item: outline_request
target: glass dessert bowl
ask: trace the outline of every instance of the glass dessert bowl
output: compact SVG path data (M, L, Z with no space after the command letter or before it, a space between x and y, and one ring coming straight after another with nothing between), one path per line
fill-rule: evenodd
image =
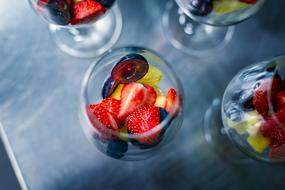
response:
M255 159L271 162L285 162L285 80L285 56L281 56L268 61L266 61L247 67L235 76L226 89L222 103L222 116L225 130L229 137L237 146L240 150Z
M29 4L37 14L49 23L49 29L51 34L59 48L70 55L83 58L89 58L98 56L111 48L117 41L120 35L122 27L122 17L119 8L114 0L27 0Z
M105 54L102 58L89 68L84 78L81 94L80 109L80 119L83 130L90 141L103 153L113 158L125 160L139 160L147 158L155 153L159 149L168 143L174 136L181 125L182 120L183 96L181 85L173 71L165 61L155 53L147 49L136 47L128 47L113 50Z
M169 1L166 6L162 21L167 39L171 42L173 46L182 51L189 54L198 56L203 55L206 53L214 52L224 47L232 38L234 31L233 25L243 21L250 17L259 10L265 0L177 0L175 1Z

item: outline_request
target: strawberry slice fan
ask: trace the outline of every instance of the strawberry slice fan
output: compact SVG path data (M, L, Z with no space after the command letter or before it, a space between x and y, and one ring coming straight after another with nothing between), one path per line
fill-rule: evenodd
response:
M61 50L70 55L81 58L90 58L99 56L111 48L117 41L120 35L122 28L122 18L120 10L115 0L27 0L35 12L49 24L49 31L53 39Z
M206 140L220 150L224 147L221 151L222 155L228 155L231 160L238 161L249 158L273 163L278 162L285 162L285 56L280 56L246 67L237 74L228 85L224 94L221 105L217 99L206 113L204 125ZM222 107L222 123L220 123L220 115L217 114ZM243 154L238 154L238 152L232 144L233 143ZM227 138L231 140L232 143L228 143Z
M110 51L88 69L83 81L81 94L80 109L79 114L82 128L90 142L100 151L104 154L115 159L128 160L142 160L159 153L159 149L169 144L181 126L183 115L183 91L179 81L169 64L154 52L145 48L137 47L125 47Z

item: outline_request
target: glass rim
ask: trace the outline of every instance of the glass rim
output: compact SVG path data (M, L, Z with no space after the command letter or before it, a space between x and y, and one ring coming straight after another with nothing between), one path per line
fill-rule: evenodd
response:
M91 76L95 72L97 67L100 62L110 54L118 52L123 51L127 52L135 49L143 51L147 51L159 57L170 71L176 85L175 90L177 90L177 97L175 103L176 106L179 106L179 110L176 116L177 117L181 116L183 112L183 100L184 94L183 89L181 83L176 74L171 66L164 58L154 51L145 47L135 46L125 46L121 47L118 47L110 50L103 54L100 58L90 65L85 74L81 85L80 102L80 109L81 113L84 117L88 124L88 126L92 126L92 129L98 134L102 133L96 129L91 122L87 112L86 106L91 104L88 95L88 88ZM151 135L155 134L170 125L171 121L175 119L173 116L175 110L171 111L158 125L151 129L143 133L137 134L131 134L110 129L105 126L97 119L96 119L99 125L104 127L104 131L106 131L106 134L110 134L118 137L132 139L137 139L151 136Z

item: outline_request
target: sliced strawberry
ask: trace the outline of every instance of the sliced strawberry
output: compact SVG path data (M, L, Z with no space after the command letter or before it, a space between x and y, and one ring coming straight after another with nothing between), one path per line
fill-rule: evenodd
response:
M285 108L285 90L282 90L284 91L280 91L277 95L276 102L276 109L279 110L283 108Z
M119 119L118 116L120 109L120 101L113 98L108 98L104 99L101 103L101 107L102 105L112 116L115 120L119 128L123 127L122 126L122 121L124 120Z
M126 119L126 123L129 131L133 134L142 134L152 129L157 126L160 122L160 111L158 107L152 106L145 106L129 115ZM156 140L159 136L160 131L145 137L140 138L136 139L141 143L147 144L151 144L156 141Z
M282 86L282 81L280 77L278 76L276 76L273 80L271 79L266 79L262 80L260 85L255 89L255 93L253 99L253 104L256 109L261 115L265 116L268 114L269 108L269 96L270 98L270 102L273 106L273 104L276 99L277 93L280 88L281 84Z
M165 108L167 112L172 114L174 116L179 112L180 102L178 95L175 89L171 88L170 88L167 93L166 96L166 101Z
M277 122L282 125L282 128L283 126L285 130L285 107L281 109L271 116L274 117L272 118L277 117L274 119L278 121Z
M90 120L94 127L100 132L104 132L106 128L106 127L113 130L117 131L118 129L117 123L116 122L111 113L108 112L105 107L100 104L92 104L87 107L87 112Z
M280 146L272 146L269 154L270 158L274 160L284 159L285 157L285 144L284 144Z
M156 93L154 89L152 87L141 84L139 83L133 82L124 86L121 92L121 100L120 111L118 117L123 119L125 118L131 113L144 106L149 105L153 105L155 102L156 97Z
M99 3L94 0L84 0L77 2L73 7L73 17L70 22L72 25L86 23L94 21L106 12L106 8L105 8Z
M238 0L241 2L251 4L255 4L258 0Z
M47 4L49 0L38 0L37 5L42 8L43 7Z
M270 118L267 118L262 124L260 129L263 136L270 138L272 142L271 141L271 145L280 145L285 144L285 129L283 125L279 123L279 125L274 119Z
M154 105L156 101L157 95L156 90L152 87L148 85L144 84L144 86L147 90L148 98L147 96L146 103L148 105Z

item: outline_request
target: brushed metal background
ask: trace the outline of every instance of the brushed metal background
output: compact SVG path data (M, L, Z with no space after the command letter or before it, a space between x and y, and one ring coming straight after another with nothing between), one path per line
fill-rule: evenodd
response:
M106 190L137 189L226 189L234 190L243 189L263 189L274 188L284 189L285 173L285 165L271 165L254 161L249 159L241 162L232 162L227 152L219 153L211 146L206 143L202 129L204 113L214 97L221 97L226 86L232 77L242 68L247 65L285 52L285 1L279 0L268 0L258 14L236 27L236 32L233 39L226 49L212 57L193 58L174 49L164 36L161 24L161 18L166 0L117 0L123 14L124 24L122 34L120 39L116 46L135 45L148 47L157 51L171 63L182 81L186 95L185 100L185 118L182 128L173 142L158 155L148 160L137 162L125 162L106 157L95 149L87 140L82 131L77 116L80 85L83 75L87 68L94 60L82 60L71 57L61 52L55 45L49 35L47 24L37 17L24 0L0 0L0 120L3 125L2 130L6 148L13 159L12 162L23 189L39 190L86 189L102 189Z

